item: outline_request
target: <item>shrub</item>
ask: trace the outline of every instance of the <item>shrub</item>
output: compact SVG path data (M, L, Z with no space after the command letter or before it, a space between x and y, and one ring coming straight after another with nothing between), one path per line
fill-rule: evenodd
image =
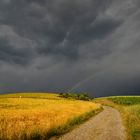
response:
M73 99L82 100L89 101L91 99L87 93L77 94L73 94L75 93L71 94L73 93L60 93L59 96L60 97Z

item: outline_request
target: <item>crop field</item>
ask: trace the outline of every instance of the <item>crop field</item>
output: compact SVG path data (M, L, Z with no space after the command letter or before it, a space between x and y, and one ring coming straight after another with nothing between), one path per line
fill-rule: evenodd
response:
M111 97L107 99L109 99L113 101L113 102L117 104L128 105L140 104L140 96L134 96L136 97L132 96L125 96L121 97L117 96L119 97Z
M48 139L49 137L54 135L58 133L57 131L63 131L68 129L71 125L78 124L78 122L84 115L85 119L90 113L95 111L95 110L100 108L100 105L87 101L74 100L70 100L61 98L56 94L31 94L27 93L29 94L16 94L0 95L0 140L29 139Z
M140 96L124 96L118 97L120 96L116 97L118 96L114 97L116 96L112 97L108 97L99 99L97 102L103 103L103 104L111 106L117 108L120 112L124 122L128 136L128 140L140 140Z

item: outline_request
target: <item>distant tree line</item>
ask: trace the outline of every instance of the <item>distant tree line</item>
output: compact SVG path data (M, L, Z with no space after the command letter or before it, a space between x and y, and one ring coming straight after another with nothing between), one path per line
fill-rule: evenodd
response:
M86 93L77 94L73 93L61 93L60 92L59 97L66 98L79 100L83 100L88 101L92 99L93 98L89 97L90 96Z

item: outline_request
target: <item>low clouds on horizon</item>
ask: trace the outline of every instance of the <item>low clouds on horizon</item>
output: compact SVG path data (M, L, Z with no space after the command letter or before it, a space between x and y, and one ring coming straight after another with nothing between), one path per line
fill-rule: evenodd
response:
M1 0L0 3L0 93L13 92L24 92L28 91L43 92L64 92L73 89L72 92L87 92L94 96L123 95L139 95L140 91L140 20L140 4L139 0L68 0L70 1L62 0Z

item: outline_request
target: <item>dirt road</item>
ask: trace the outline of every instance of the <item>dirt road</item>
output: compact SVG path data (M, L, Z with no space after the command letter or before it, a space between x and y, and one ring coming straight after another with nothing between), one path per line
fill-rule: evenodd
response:
M57 139L60 140L126 140L125 134L125 130L122 124L121 118L119 112L115 109L111 107L104 107L104 110L100 113L92 118L88 121L78 127L70 132L59 138Z

